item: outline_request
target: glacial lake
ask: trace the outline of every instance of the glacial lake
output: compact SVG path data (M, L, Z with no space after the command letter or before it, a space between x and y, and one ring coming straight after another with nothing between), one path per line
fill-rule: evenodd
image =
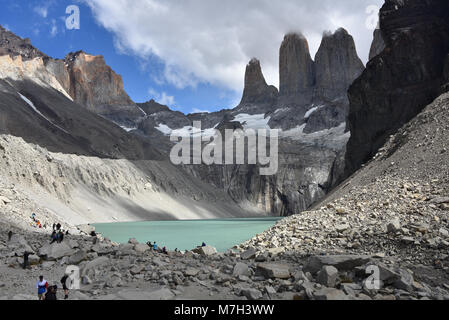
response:
M130 238L135 238L141 243L152 242L156 241L159 247L166 246L168 250L190 250L201 245L203 241L208 245L215 247L220 252L224 252L236 245L240 244L269 229L282 218L276 217L264 217L262 218L228 219L206 220L155 221L119 223L93 224L97 232L117 243L127 243Z

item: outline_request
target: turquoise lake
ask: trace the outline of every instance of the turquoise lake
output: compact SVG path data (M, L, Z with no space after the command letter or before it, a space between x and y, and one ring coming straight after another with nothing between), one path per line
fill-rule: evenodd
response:
M220 252L224 252L234 246L246 241L267 230L281 219L278 217L271 218L224 219L212 220L192 220L170 221L157 221L99 224L93 224L99 233L117 243L127 243L130 238L134 238L143 243L156 241L159 247L166 246L168 250L190 250L200 245L204 242L208 245L215 247Z

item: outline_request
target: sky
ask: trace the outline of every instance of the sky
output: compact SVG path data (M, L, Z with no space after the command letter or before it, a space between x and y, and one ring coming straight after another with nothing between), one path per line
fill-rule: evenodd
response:
M154 99L184 113L199 112L208 112L234 107L239 103L243 89L245 66L254 57L259 58L267 82L275 86L279 85L279 48L285 34L292 32L302 32L308 40L313 58L319 47L323 32L330 31L343 27L354 37L360 58L366 64L379 9L384 4L382 0L285 0L279 1L265 0L31 0L0 0L0 24L23 38L30 38L33 45L46 54L55 58L64 58L67 53L82 50L90 54L102 55L115 72L123 76L125 90L135 102L143 102ZM79 29L68 29L66 21L74 12L66 12L67 7L73 5L79 8Z

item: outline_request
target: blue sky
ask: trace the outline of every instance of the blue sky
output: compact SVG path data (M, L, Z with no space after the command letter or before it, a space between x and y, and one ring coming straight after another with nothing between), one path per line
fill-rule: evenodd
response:
M99 0L1 0L0 24L22 37L30 38L33 45L50 56L62 59L68 52L82 50L90 54L103 55L108 65L123 77L125 90L135 102L144 102L152 98L182 112L211 111L235 107L239 102L243 88L245 65L251 58L256 57L261 61L263 71L269 84L278 85L278 59L279 47L284 35L289 32L301 32L309 39L312 57L318 49L323 31L332 31L344 26L354 37L361 59L366 62L373 31L367 24L377 15L376 9L382 5L383 0L322 0L317 2L306 0L285 0L281 1L263 0ZM79 30L69 30L65 28L66 7L74 4L80 7L81 26Z
M163 72L163 62L154 56L143 59L129 54L122 53L114 46L114 35L96 22L89 7L82 3L71 1L59 0L54 2L33 0L26 1L8 0L1 0L2 10L0 10L0 24L23 38L30 38L33 45L46 54L55 58L64 58L67 53L82 50L90 54L103 55L108 65L112 67L115 72L123 76L125 90L135 102L143 102L154 99L170 104L173 109L188 113L198 111L211 111L234 107L235 102L239 99L240 93L206 84L198 84L195 88L189 87L181 89L169 84L162 84L153 78L151 74ZM81 26L79 30L67 30L65 26L66 13L66 7L74 3L80 7ZM58 30L52 34L54 24Z

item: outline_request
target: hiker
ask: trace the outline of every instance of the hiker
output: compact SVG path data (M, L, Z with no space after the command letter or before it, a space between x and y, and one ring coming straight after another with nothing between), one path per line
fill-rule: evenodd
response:
M23 269L26 269L28 266L28 260L29 262L28 258L30 254L31 255L32 254L26 251L24 252L24 256Z
M168 254L167 250L168 249L164 246L162 250L163 255L164 254Z
M158 247L155 241L153 244L153 251L157 251L158 249Z
M68 298L69 290L67 286L67 281L69 277L69 276L66 272L63 277L61 279L61 283L63 287L64 293L64 300L67 300Z
M51 235L51 240L52 240L50 244L52 244L57 241L57 235L55 230L54 230Z
M56 229L59 231L61 228L62 227L60 223L59 223L56 225Z
M63 242L64 236L63 232L59 231L59 233L57 235L57 242L59 243Z
M206 247L207 246L205 242L203 242L202 245L202 247Z
M59 288L55 285L50 287L49 287L48 291L45 296L45 301L56 301L57 299L57 288Z
M11 241L12 235L13 237L13 232L11 231L9 231L8 234L8 242Z
M36 287L38 290L38 296L39 300L44 300L45 294L48 288L48 282L43 278L45 277L41 276L40 275L39 280L36 285Z

